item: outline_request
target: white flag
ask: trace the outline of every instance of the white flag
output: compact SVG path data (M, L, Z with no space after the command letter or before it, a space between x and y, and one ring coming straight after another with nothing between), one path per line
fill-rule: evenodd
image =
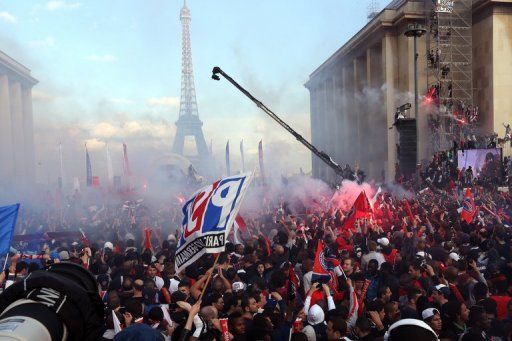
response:
M110 188L112 188L114 183L114 178L112 162L109 150L108 143L106 146L107 168L107 174L108 184Z
M231 228L240 208L242 200L253 177L253 172L235 176L227 177L199 190L185 203L182 210L185 216L180 230L175 258L176 272L180 272L189 265L206 253L217 253L225 251L225 244Z

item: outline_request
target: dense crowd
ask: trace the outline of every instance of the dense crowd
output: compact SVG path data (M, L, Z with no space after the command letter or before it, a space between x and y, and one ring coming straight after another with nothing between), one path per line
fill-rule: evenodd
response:
M505 160L498 173L484 172L481 178L456 168L452 154L440 153L412 179L400 179L402 191L385 186L370 199L372 211L348 229L344 223L348 212L332 204L301 212L291 212L287 201L280 196L263 200L259 212L243 213L247 225L221 255L205 255L181 272L175 272L176 229L181 220L179 202L157 210L135 201L119 205L113 204L81 210L86 201L78 195L69 199L64 213L60 210L23 211L18 230L35 238L18 238L5 271L0 276L4 288L24 278L33 271L55 262L74 262L90 270L97 280L105 311L104 339L239 340L365 340L395 340L413 337L420 340L512 340L512 258L510 220L512 213L512 199L507 189L496 186L496 179L510 171L510 162ZM314 268L319 240L324 246L332 266L327 280L318 277ZM471 188L478 211L469 222L460 218L466 187ZM420 329L396 331L397 321L405 321ZM45 232L63 230L68 232L49 239ZM23 250L39 250L34 254Z

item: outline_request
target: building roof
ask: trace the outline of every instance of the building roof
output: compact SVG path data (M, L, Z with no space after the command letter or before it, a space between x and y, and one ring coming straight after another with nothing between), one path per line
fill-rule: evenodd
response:
M407 1L408 0L393 0L384 8L387 9L397 9L404 5Z
M424 0L393 0L368 22L353 36L346 42L325 61L311 73L309 79L304 86L308 87L308 85L315 76L317 74L326 67L334 60L338 57L352 50L357 43L369 35L384 24L389 25L393 23L398 19L403 18L403 12L402 7L409 3L413 6L408 11L415 11L415 4L422 4Z
M24 81L24 84L36 85L39 82L31 76L31 70L26 67L2 51L0 51L0 67L10 74L15 76L18 79Z

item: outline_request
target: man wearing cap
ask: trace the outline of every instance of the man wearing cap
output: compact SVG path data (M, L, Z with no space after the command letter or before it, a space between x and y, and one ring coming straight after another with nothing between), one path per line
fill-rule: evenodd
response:
M391 247L389 239L385 237L384 237L377 239L377 243L381 246L382 252L383 255L386 262L391 264L395 264L398 251L398 250L392 247Z
M439 310L446 303L448 302L447 296L448 298L450 295L450 291L449 287L443 284L439 284L432 288L432 289L430 297L432 298L433 302Z
M455 252L451 252L446 259L445 264L447 266L456 266L457 262L460 260L460 256Z
M428 308L422 311L422 318L434 331L438 336L440 335L442 328L442 321L440 313L438 309L434 308Z

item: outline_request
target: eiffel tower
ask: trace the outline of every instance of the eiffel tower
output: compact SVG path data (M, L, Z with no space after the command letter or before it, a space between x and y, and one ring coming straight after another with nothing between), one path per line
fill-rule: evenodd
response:
M185 1L180 13L180 18L182 25L182 63L181 86L181 93L179 117L176 123L177 128L172 150L174 154L184 155L184 147L185 137L190 136L194 137L197 154L190 158L198 166L207 164L210 157L207 145L202 130L203 123L199 118L195 91L193 71L190 32L191 13Z

